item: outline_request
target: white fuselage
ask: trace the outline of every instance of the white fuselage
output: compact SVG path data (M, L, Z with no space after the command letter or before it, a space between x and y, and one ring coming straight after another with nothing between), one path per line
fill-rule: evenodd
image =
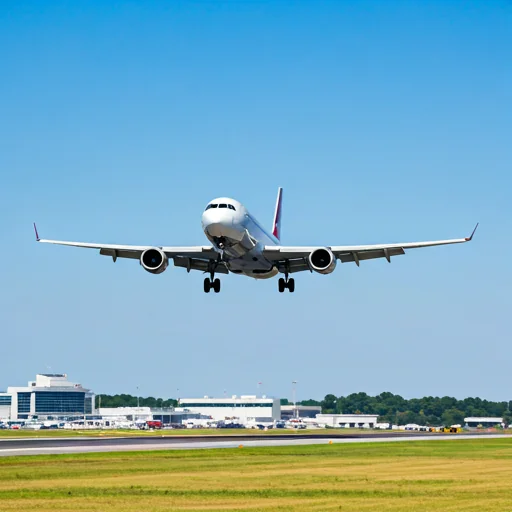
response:
M259 279L273 277L279 272L263 255L263 247L271 245L278 245L279 241L265 230L240 202L229 198L220 198L210 201L202 215L202 225L204 233L231 272Z

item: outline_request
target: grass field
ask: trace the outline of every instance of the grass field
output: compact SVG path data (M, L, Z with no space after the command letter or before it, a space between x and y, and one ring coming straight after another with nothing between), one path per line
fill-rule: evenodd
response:
M0 458L0 512L35 510L39 512L70 511L116 511L137 512L229 510L280 511L310 510L319 511L494 511L512 511L512 439L481 439L368 444L364 443L291 447L96 454Z

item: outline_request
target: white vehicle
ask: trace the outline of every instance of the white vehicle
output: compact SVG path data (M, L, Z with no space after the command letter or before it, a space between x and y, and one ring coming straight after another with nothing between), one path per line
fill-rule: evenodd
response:
M183 247L177 246L142 246L90 243L39 239L36 225L34 225L37 242L96 249L100 249L100 254L112 257L114 262L119 258L137 259L145 270L153 274L160 274L168 268L169 260L173 260L175 266L186 268L188 272L196 270L211 274L204 281L204 290L207 294L212 289L218 294L222 283L214 275L234 273L258 279L267 279L283 273L278 282L279 293L287 289L293 293L295 289L295 281L288 276L297 272L306 271L328 274L333 273L338 260L343 263L352 262L359 266L361 261L378 258L386 258L390 263L391 257L404 254L406 249L462 243L472 240L478 224L468 238L425 242L346 246L281 246L282 188L279 188L274 216L272 233L268 233L240 202L227 198L216 198L209 203L202 215L202 230L212 245Z

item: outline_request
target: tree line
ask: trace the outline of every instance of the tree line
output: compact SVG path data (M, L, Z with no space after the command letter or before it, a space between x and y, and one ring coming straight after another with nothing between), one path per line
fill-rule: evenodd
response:
M175 407L179 404L177 400L170 398L167 399L151 397L137 397L127 394L118 394L114 395L100 394L96 396L96 407L114 408L115 407L137 407L138 404L141 407L152 407L156 408L169 407Z

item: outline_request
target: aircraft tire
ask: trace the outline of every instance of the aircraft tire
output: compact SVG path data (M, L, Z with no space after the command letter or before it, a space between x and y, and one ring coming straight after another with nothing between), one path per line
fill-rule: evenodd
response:
M286 285L286 284L283 278L279 278L278 283L278 289L280 293L283 293L285 289Z
M295 290L295 285L294 278L290 278L287 284L288 289L290 293L293 293Z
M209 294L211 286L210 279L206 278L204 280L204 292Z
M215 293L219 293L221 289L221 283L220 279L216 278L212 283L213 287Z

